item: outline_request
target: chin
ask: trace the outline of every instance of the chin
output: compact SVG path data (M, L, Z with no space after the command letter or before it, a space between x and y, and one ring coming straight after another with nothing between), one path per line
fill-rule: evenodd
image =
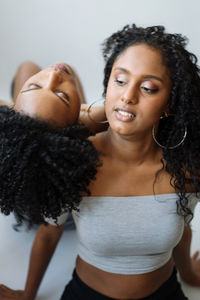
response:
M133 124L131 124L131 122L124 123L126 122L123 123L118 121L116 122L117 121L111 122L113 121L109 122L110 126L110 127L112 131L122 135L128 135L133 134Z
M134 135L134 132L132 130L128 130L120 127L111 127L111 128L113 132L122 136L130 136Z

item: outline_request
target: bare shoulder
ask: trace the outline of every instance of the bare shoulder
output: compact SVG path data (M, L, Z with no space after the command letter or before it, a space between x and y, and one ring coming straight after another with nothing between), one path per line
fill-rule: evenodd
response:
M103 151L105 147L105 132L100 132L102 133L99 133L94 136L89 137L89 140L92 142L96 149L102 152L105 152Z
M6 101L0 99L0 106L4 105L5 106L12 107L13 105L13 103Z
M60 237L65 227L65 224L59 225L59 226L47 224L48 225L40 225L37 232L37 237L44 239L54 239Z

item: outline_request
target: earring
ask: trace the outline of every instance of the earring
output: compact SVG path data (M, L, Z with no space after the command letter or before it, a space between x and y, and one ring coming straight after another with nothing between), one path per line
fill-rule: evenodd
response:
M90 110L92 106L100 101L102 101L102 99L98 99L100 100L97 100L91 103L87 109L87 111L89 119L95 123L100 124L104 124L109 123L108 120L97 122L92 118L90 114ZM105 100L104 103L105 105Z
M178 147L183 144L184 141L187 135L187 128L185 124L185 129L183 137L180 141L180 142L173 146L165 147L167 146L162 145L156 140L155 133L155 125L153 125L152 132L152 136L157 145L161 147L161 148L168 149L174 149ZM162 119L167 118L171 116L176 116L173 114L164 113L164 115L159 118Z

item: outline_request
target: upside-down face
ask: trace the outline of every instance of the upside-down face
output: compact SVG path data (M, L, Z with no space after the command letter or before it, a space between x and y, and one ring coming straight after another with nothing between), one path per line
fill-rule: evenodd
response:
M19 111L32 117L36 117L40 119L45 121L54 123L58 127L62 127L67 125L71 125L76 123L78 119L80 108L80 96L77 84L76 79L72 70L67 64L61 63L57 63L50 67L39 72L33 76L28 79L23 86L16 100L15 109Z

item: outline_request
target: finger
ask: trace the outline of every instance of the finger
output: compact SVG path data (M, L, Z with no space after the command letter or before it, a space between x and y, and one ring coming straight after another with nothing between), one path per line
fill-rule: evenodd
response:
M14 290L11 289L4 285L1 285L0 288L0 299L2 300L11 299L14 293Z
M199 255L199 251L197 251L193 254L192 259L195 260L197 259Z
M13 292L13 291L5 286L1 288L0 291L5 294L8 295L12 294Z
M8 288L8 287L2 284L0 284L0 289L3 290L7 290Z

